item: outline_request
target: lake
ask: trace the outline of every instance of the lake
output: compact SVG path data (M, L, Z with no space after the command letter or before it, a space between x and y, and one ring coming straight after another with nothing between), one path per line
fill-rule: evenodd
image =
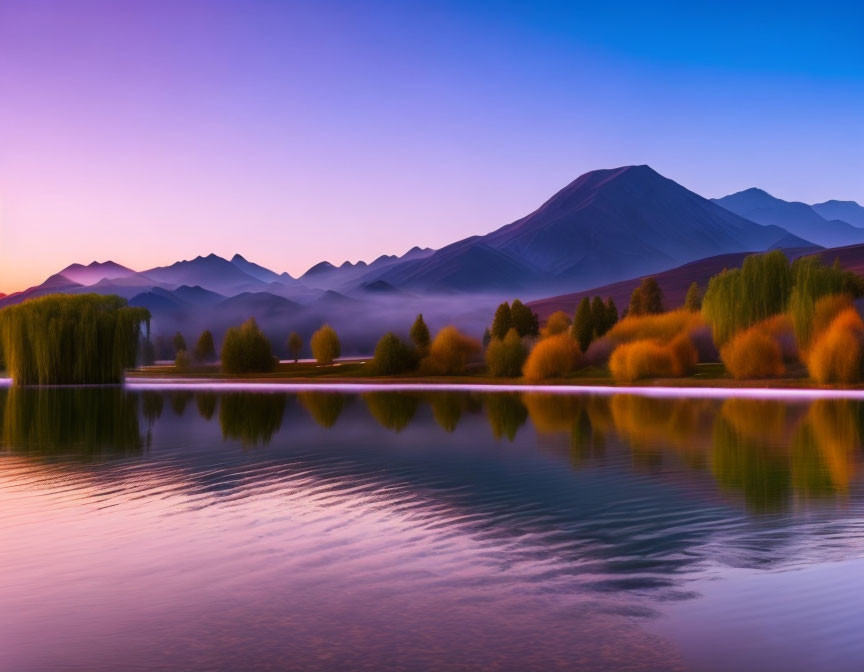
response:
M861 670L864 650L864 492L861 473L864 406L856 401L665 398L522 393L398 392L338 393L98 388L1 389L0 398L0 670L706 670Z

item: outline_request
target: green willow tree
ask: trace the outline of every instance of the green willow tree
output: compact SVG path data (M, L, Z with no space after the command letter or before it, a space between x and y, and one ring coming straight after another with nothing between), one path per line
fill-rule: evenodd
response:
M856 299L864 294L864 283L858 274L842 269L837 263L827 267L817 255L798 258L792 265L781 251L773 251L767 254L751 255L744 259L741 269L725 270L711 278L702 301L702 313L711 326L715 342L719 346L725 344L735 333L771 316L788 311L791 316L799 347L808 348L812 337L812 322L815 304L819 298L832 294L847 294Z
M723 271L710 279L702 303L702 313L711 326L715 343L721 347L737 332L771 316L786 311L793 282L793 277L789 261L783 252L776 250L766 254L752 255L746 257L741 267Z
M124 298L112 295L85 294L81 295L48 295L0 310L0 345L5 355L7 370L17 385L78 384L105 384L122 382L123 370L135 365L143 325L149 338L150 312L143 308L129 306Z

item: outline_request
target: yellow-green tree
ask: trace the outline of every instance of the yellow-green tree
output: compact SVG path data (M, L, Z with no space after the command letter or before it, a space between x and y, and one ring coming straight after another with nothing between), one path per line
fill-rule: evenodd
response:
M310 341L312 353L318 363L322 365L329 365L341 355L341 345L336 331L328 324L324 324L321 328L314 333Z
M258 326L254 318L250 318L242 326L230 328L226 333L223 343L221 354L222 369L227 373L256 373L273 371L277 363L277 359L273 356L270 342Z

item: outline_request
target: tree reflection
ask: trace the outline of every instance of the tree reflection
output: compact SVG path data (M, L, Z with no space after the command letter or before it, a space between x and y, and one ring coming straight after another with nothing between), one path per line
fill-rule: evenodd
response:
M468 397L465 393L451 392L432 392L427 398L432 410L434 418L438 425L448 433L452 433L455 429L459 422L467 405Z
M171 393L170 398L170 402L172 410L176 415L182 417L189 402L193 397L193 393L189 391L176 391Z
M521 426L526 422L528 415L528 410L522 402L519 395L514 393L494 393L486 396L484 404L486 413L493 435L497 439L505 437L512 442Z
M858 451L861 444L860 405L848 400L817 400L811 405L792 442L792 463L793 481L797 490L810 497L821 497L836 493L846 493L858 467Z
M318 392L302 392L298 394L298 399L301 404L315 421L316 423L325 428L330 428L334 426L339 418L342 412L346 402L346 395L338 393Z
M419 397L413 394L394 392L374 392L363 395L370 413L380 425L397 433L402 431L410 422L413 418L419 405Z
M761 513L780 511L787 508L792 489L788 457L769 436L768 431L783 432L785 426L768 423L769 429L754 432L757 426L743 418L747 413L757 415L765 409L765 402L739 399L728 401L745 402L731 405L732 411L721 412L717 417L713 434L714 444L711 461L711 469L719 485L726 490L743 495L746 504L751 510Z
M219 412L219 417L223 438L239 440L245 446L261 444L267 445L273 436L281 427L286 404L286 395L278 393L273 394L251 393L227 393L222 396Z
M214 415L217 404L217 394L210 392L200 392L195 395L196 404L199 415L204 419L209 421Z
M141 400L142 414L145 420L151 425L160 418L163 411L164 403L164 398L162 392L148 391L144 391L140 393Z
M138 420L138 397L119 388L13 388L0 390L2 413L2 444L13 451L37 455L65 454L70 453L85 458L139 454L144 444Z

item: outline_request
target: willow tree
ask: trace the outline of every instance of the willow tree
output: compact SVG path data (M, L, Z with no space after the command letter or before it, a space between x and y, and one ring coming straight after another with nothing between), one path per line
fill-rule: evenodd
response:
M790 268L794 281L789 303L789 310L799 347L806 350L812 344L813 332L813 322L816 301L821 297L834 294L845 294L855 298L861 297L864 292L864 284L861 277L853 272L842 269L837 261L831 266L825 266L819 256L807 256L795 260Z
M807 348L810 344L815 301L829 294L848 294L856 298L864 295L864 283L858 274L843 269L837 264L826 266L818 256L802 257L791 264L781 251L774 251L766 254L750 255L745 259L740 269L725 270L711 278L703 298L702 313L711 326L716 344L721 347L737 332L769 317L790 310L799 347Z
M144 325L149 338L149 312L144 308L129 306L124 298L112 295L64 295L56 294L35 299L0 310L0 345L4 353L8 372L17 385L79 384L105 384L121 382L124 369L135 366L139 340Z
M788 305L793 279L792 269L786 257L779 249L766 254L750 255L744 261L740 269L725 270L711 278L702 301L702 312L712 329L715 343L720 346L726 343L732 335L768 317L785 311Z

